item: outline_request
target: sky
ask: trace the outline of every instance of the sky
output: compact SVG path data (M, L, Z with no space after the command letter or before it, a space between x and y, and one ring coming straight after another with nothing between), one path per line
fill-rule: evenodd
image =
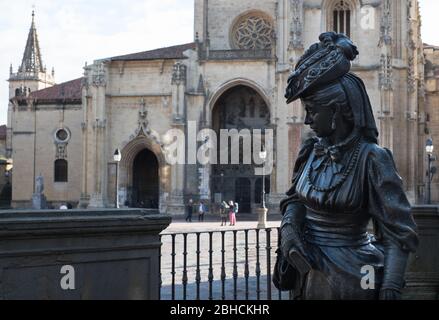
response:
M0 124L7 124L8 86L9 67L11 62L15 73L21 62L31 22L31 11L35 8L35 19L43 62L50 71L54 66L56 82L59 83L82 77L84 62L91 63L97 59L154 49L193 41L193 0L71 0L67 1L49 0L0 0L0 36L1 42L0 57ZM439 5L439 0L420 0L423 23L423 42L431 44L439 45L439 36L435 28L439 26L436 22Z
M6 124L7 116L9 67L12 62L14 73L21 63L31 22L32 11L35 6L35 20L42 58L48 70L55 68L55 81L59 83L82 77L84 63L92 64L94 60L109 57L144 51L157 48L193 42L193 0L62 0L0 0L0 124Z

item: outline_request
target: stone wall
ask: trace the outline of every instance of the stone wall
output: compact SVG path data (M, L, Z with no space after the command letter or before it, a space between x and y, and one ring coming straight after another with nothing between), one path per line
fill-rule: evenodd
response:
M420 300L427 299L439 299L439 211L437 206L415 206L411 209L418 227L419 241L419 246L416 253L410 255L406 275L406 287L404 291L404 299L416 299Z
M439 147L439 72L439 47L426 45L424 52L425 52L426 63L425 70L425 100L427 119L426 127L428 135L433 139L433 143L436 148L434 154L437 155L437 151ZM434 177L431 188L431 199L436 202L439 201L439 176L437 173ZM439 162L437 161L432 164L439 169ZM427 161L425 160L425 168L427 168ZM426 155L422 158L426 159ZM435 157L439 160L439 158Z
M159 233L169 225L170 218L159 215L157 211L149 210L85 211L73 210L65 211L12 211L0 214L0 299L13 300L19 299L34 300L145 300L159 300L160 268L160 243Z
M16 208L25 208L30 207L36 176L41 174L44 178L45 184L45 195L55 207L64 202L78 203L80 197L82 146L82 134L81 130L82 114L81 105L54 105L38 105L36 109L32 105L16 106L13 115L13 127L12 140L14 167L14 172L12 181L13 191L13 199L12 206ZM68 164L68 182L54 182L54 163L56 159L57 149L55 142L55 130L62 127L67 128L71 134L65 150Z

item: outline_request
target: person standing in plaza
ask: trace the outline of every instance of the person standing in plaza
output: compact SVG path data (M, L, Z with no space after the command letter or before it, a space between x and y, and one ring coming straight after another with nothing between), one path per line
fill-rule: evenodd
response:
M229 202L229 216L230 226L234 226L236 222L235 207L234 203L231 199Z
M206 211L206 207L202 200L200 200L198 208L198 220L199 222L203 222L204 220L204 215Z
M236 202L234 202L234 208L233 206L234 212L234 221L233 225L237 224L236 223L236 217L238 213L239 209L239 204Z
M186 222L192 222L193 206L193 201L194 200L190 199L188 204L187 211Z
M221 222L221 226L226 225L227 223L227 216L229 208L229 206L226 201L222 201L220 209Z

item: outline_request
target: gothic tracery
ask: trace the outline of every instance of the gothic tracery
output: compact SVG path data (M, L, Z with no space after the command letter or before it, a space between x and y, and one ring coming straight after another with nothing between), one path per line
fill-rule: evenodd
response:
M245 16L238 20L233 29L232 36L233 34L233 45L238 49L256 50L259 49L269 49L272 47L273 37L273 26L269 19L263 16L254 13Z

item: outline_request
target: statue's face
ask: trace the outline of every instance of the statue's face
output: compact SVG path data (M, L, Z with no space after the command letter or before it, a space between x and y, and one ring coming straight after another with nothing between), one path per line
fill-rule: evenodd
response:
M330 136L333 132L332 125L332 121L334 114L334 109L328 106L323 106L318 103L317 102L304 99L302 101L306 111L305 125L309 125L312 130L316 133L317 137L321 138Z

